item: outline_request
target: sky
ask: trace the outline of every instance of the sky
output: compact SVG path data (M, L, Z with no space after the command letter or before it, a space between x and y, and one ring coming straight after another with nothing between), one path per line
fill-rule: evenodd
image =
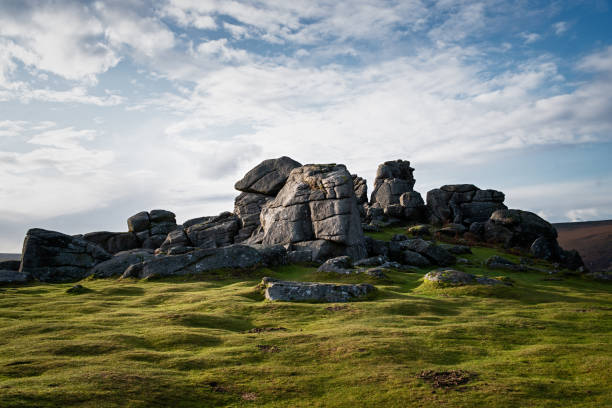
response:
M161 207L176 212L178 221L233 209L234 183L261 160L287 155L302 163L342 163L372 183L378 164L388 160L408 159L415 169L416 190L422 193L445 184L468 183L505 192L508 207L534 211L552 222L612 219L612 2L604 0L545 1L471 0L313 0L296 2L279 0L150 0L69 1L0 0L0 252L19 252L27 229L38 227L74 234L100 230L125 231L130 214Z

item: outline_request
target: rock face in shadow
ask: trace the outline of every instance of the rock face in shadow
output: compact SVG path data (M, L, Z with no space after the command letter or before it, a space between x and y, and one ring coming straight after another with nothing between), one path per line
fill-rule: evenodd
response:
M375 291L375 287L369 284L339 285L322 283L282 281L266 277L262 279L262 285L265 289L265 298L272 301L317 302L345 302L357 300Z
M427 206L431 215L431 222L434 224L444 224L449 223L469 225L475 222L485 222L496 210L502 210L507 208L503 203L506 197L502 192L494 190L482 190L471 184L459 184L455 185L447 185L443 186L439 189L430 190L427 194Z
M204 222L194 224L186 228L178 228L169 233L160 247L161 252L167 252L179 248L183 251L187 248L215 248L227 246L234 244L234 238L239 230L240 222L237 216L229 212L225 212L215 217L206 217Z
M27 233L23 246L22 261L19 273L23 273L34 279L44 282L66 282L79 280L87 276L92 268L96 265L111 258L111 255L99 246L88 241L57 232L40 229L30 229Z
M120 252L140 248L142 244L134 232L115 232L101 231L99 232L91 232L83 235L83 239L98 245L110 253L113 254Z
M323 240L331 242L344 252L337 255L347 255L357 260L366 256L365 242L351 176L344 165L328 164L330 165L311 164L297 168L292 171L286 183L274 200L263 207L260 219L263 230L263 245L292 244L307 241Z
M13 270L0 269L0 284L5 284L26 283L30 277L26 274Z
M117 253L110 259L96 265L91 271L91 275L96 278L103 278L118 277L122 275L129 266L140 263L154 258L153 251L145 249L136 249L134 250L126 251Z
M159 248L166 238L169 233L177 228L175 214L169 211L163 210L153 210L149 212L141 212L132 216L127 220L129 231L137 236L142 248L149 249L155 249Z
M273 200L275 196L268 196L263 194L253 193L246 193L242 192L235 200L234 211L240 222L240 229L234 239L238 243L246 241L257 231L260 226L260 214L263 206Z
M186 275L198 275L215 270L227 268L234 269L247 269L255 267L262 263L262 257L257 250L249 246L241 245L240 244L219 248L196 249L190 252L178 255L158 256L140 263L131 266L123 273L122 278L132 278L145 279Z

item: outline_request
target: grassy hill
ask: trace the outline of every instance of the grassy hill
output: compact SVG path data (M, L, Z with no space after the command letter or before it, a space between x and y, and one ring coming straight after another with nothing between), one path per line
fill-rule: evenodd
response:
M612 406L612 286L570 276L557 281L542 273L487 271L480 263L499 250L473 247L473 254L466 256L473 264L456 267L468 272L512 278L514 287L484 287L436 288L423 283L424 270L417 273L393 272L384 280L358 276L341 277L317 273L313 266L288 266L235 275L227 271L202 279L143 281L86 280L80 283L90 290L80 294L67 294L68 284L33 284L25 287L0 287L0 407L47 406L77 407L152 406L193 407L226 406L313 407L440 407L597 407ZM295 280L375 283L379 290L375 299L345 304L280 303L266 302L256 286L263 275ZM377 235L387 239L394 231L388 231ZM516 260L516 255L502 254Z

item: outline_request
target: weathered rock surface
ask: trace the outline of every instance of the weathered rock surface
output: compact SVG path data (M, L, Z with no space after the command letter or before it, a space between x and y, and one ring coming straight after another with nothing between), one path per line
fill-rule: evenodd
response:
M410 166L410 162L402 160L391 161L385 162L378 167L376 176L374 182L374 189L371 196L370 204L379 203L383 208L393 204L400 204L400 196L404 193L413 191L415 180L413 176L414 169Z
M123 273L122 278L138 278L143 279L185 275L197 275L215 270L227 268L236 269L249 269L262 264L262 257L257 250L249 246L237 244L220 248L195 249L194 251L179 255L157 256L152 259L131 266Z
M295 169L291 172L287 181L274 200L265 205L262 210L260 219L263 230L263 245L300 243L306 241L323 240L335 243L342 253L336 255L349 255L354 259L360 259L366 256L365 243L351 176L344 165L306 165Z
M383 222L387 219L402 219L412 221L419 221L424 220L427 210L421 196L418 192L413 191L415 180L413 176L414 169L410 166L410 161L397 160L395 161L389 161L379 165L374 183L374 189L371 196L370 205L366 214L366 222Z
M318 272L334 273L343 274L350 274L353 267L352 259L348 256L339 256L341 257L331 258L326 261L318 268Z
M257 245L249 245L258 251L262 258L262 264L265 266L277 266L284 265L289 263L288 252L285 247L281 245L265 246L259 244Z
M117 253L110 259L96 265L91 271L91 275L96 278L103 278L118 277L122 275L128 267L154 258L153 250L147 249L134 249L136 250L125 251Z
M0 269L0 284L7 284L24 283L28 281L29 276L26 274L18 271L12 270Z
M301 166L300 163L288 157L283 156L279 158L265 160L251 170L240 180L234 185L235 189L243 192L261 194L271 196L275 196L281 189L285 183L291 171L296 168Z
M489 285L493 286L498 285L508 285L507 283L497 279L476 276L468 273L452 269L439 269L427 273L423 280L439 284L454 286L461 286L474 284Z
M206 221L201 223L192 225L187 228L179 228L174 230L167 235L164 241L160 246L160 250L167 253L173 249L175 253L177 248L185 247L210 248L215 248L227 246L234 244L234 239L240 227L240 222L237 216L229 212L225 212L215 217L206 217Z
M45 282L67 282L81 279L87 276L92 268L99 263L110 259L111 255L99 246L88 241L57 232L40 229L29 229L24 241L20 272L40 281Z
M358 205L364 204L368 202L367 183L366 179L362 178L355 174L351 175L353 182L353 186Z
M7 260L3 261L0 261L0 270L5 270L18 271L20 267L21 261L19 260Z
M175 214L169 211L156 209L149 212L144 211L129 217L127 221L129 232L135 234L140 242L142 248L149 249L158 249L164 241L169 233L177 229Z
M253 233L260 227L260 214L263 206L274 199L273 197L255 193L242 193L236 197L234 207L234 212L240 221L239 230L234 238L235 243L239 243L245 241L250 238Z
M488 242L497 243L501 243L510 247L520 247L525 249L529 249L535 240L541 237L554 240L556 241L557 233L552 225L537 215L531 212L513 209L497 210L492 214L485 227L485 237Z
M429 241L422 240L417 238L390 244L390 255L391 259L396 260L394 255L398 250L401 254L398 262L401 262L405 251L408 250L419 254L426 258L430 262L435 265L444 266L449 266L455 264L456 260L455 256L443 248ZM393 248L395 243L398 248Z
M484 222L488 220L492 213L498 210L508 208L503 204L505 196L502 192L494 190L481 190L476 186L469 184L460 184L456 185L447 185L443 186L439 189L430 190L427 194L427 206L431 215L431 222L434 224L443 224L450 223L470 225L475 222Z
M291 301L330 302L346 302L356 300L374 292L376 288L369 284L343 285L320 283L283 281L270 278L264 277L262 281L262 285L265 289L265 298L272 301Z
M141 243L135 233L131 232L115 232L102 231L98 232L92 232L82 235L84 240L97 244L108 252L112 254L133 249L139 248L141 247Z
M431 266L431 262L427 258L420 254L416 252L409 250L403 250L401 258L402 262L400 263L407 265L415 266L421 268Z
M549 238L543 237L539 237L532 243L530 249L530 253L537 258L548 260L550 261L559 259L562 250L559 246L556 239Z

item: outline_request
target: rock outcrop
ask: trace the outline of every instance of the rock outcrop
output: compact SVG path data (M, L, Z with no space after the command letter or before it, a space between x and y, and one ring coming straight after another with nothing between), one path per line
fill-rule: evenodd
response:
M169 233L177 228L175 214L169 211L163 210L153 210L149 212L144 211L130 217L127 221L129 232L135 234L140 242L142 248L149 249L155 249L159 248L166 238Z
M417 222L425 220L427 212L424 201L419 193L413 190L415 182L413 175L414 170L410 165L410 161L398 160L394 161L389 161L379 165L374 183L374 189L372 193L369 207L366 213L366 222L386 222L390 218Z
M485 222L496 210L502 210L507 208L503 203L506 197L502 192L494 190L482 190L471 184L458 184L456 185L447 185L443 186L439 189L430 190L427 194L427 206L431 215L431 223L440 225L449 223L469 225L475 222Z
M145 279L187 275L200 275L215 270L223 269L227 268L232 269L249 269L257 266L262 263L262 258L257 250L249 246L238 244L219 248L196 249L188 253L177 255L158 256L140 263L132 265L126 269L121 278L132 278Z
M351 176L344 165L326 165L310 164L292 170L286 183L274 200L263 207L260 218L263 231L263 245L281 244L287 245L312 241L327 241L334 253L326 254L327 257L347 255L354 259L360 259L366 256L365 242Z
M206 217L204 222L200 223L194 224L186 228L177 228L168 234L160 247L160 252L187 252L194 248L215 248L227 246L234 244L234 238L238 232L240 227L240 222L237 216L229 212L225 212L215 217Z
M89 275L91 269L98 264L111 258L111 255L99 246L88 241L57 232L40 229L30 229L24 240L20 272L34 279L44 282L66 282L79 280Z
M235 243L243 242L249 239L260 227L260 216L263 206L273 200L275 196L269 196L256 193L247 193L243 192L235 199L234 212L238 218L240 223L240 228L235 238Z
M126 269L133 265L155 258L152 250L144 249L135 249L128 251L120 252L116 254L110 259L98 264L92 269L91 274L94 278L104 278L119 277L124 273Z
M288 157L284 156L276 159L265 160L251 170L240 180L235 184L235 188L243 192L235 199L234 212L240 223L240 228L234 239L235 243L245 242L259 231L260 223L260 213L264 205L273 200L285 184L290 173L293 169L301 166L300 163ZM260 239L253 239L248 243L259 243Z
M321 283L285 281L264 277L261 284L264 288L265 292L265 298L272 301L317 302L345 302L357 300L374 292L375 286L368 284L342 285Z
M135 233L131 232L115 232L102 231L98 232L92 232L82 235L84 240L97 244L108 252L114 254L122 251L126 251L138 248L140 248L142 244Z

